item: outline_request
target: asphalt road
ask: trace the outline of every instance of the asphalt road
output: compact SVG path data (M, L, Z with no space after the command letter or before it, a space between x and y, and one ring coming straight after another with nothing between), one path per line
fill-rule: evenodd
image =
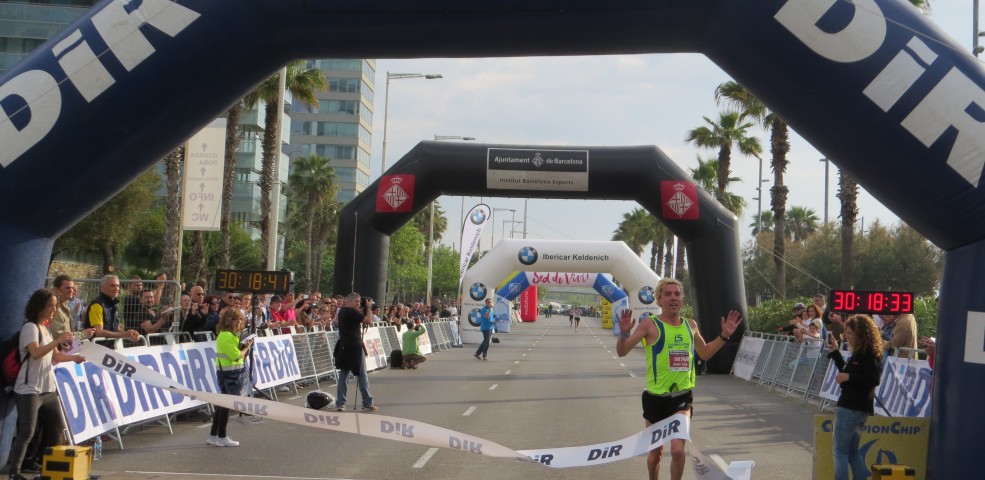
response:
M638 348L627 357L617 358L612 331L599 328L599 319L583 318L579 333L570 328L565 316L515 326L510 334L499 334L502 342L491 346L488 362L473 359L474 345L435 353L417 370L384 370L370 373L370 389L383 414L417 420L484 438L517 450L598 444L623 438L642 430L640 396L644 383L643 351ZM267 419L257 425L233 414L228 435L242 444L237 448L219 448L205 444L210 424L204 415L183 415L173 423L173 436L162 426L145 426L124 435L125 450L105 441L103 459L94 463L94 473L105 479L323 479L556 479L645 478L645 457L636 457L604 465L556 470L536 464L291 425ZM691 432L693 444L706 454L718 454L726 461L755 460L753 477L760 480L810 478L812 455L812 417L816 409L728 375L699 376ZM303 406L305 389L296 398L281 394L281 400ZM669 457L662 463L661 476L669 479ZM689 464L684 478L695 478ZM334 394L334 384L322 387ZM350 397L357 390L351 380Z

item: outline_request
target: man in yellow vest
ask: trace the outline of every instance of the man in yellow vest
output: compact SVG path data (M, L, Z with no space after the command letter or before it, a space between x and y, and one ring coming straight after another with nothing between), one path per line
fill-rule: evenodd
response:
M638 343L643 342L647 368L647 386L642 395L643 415L647 427L680 412L690 417L693 399L692 392L696 379L694 351L705 361L714 356L736 330L741 322L740 314L733 310L721 319L721 335L707 343L699 332L695 320L681 318L683 303L683 285L677 280L664 278L657 283L656 301L661 310L659 315L642 320L638 328L632 331L636 323L631 310L627 309L622 312L619 321L620 334L616 346L619 357L627 355ZM678 480L682 478L686 459L684 439L672 439L671 444L671 479ZM650 480L657 480L663 447L650 451L646 461Z

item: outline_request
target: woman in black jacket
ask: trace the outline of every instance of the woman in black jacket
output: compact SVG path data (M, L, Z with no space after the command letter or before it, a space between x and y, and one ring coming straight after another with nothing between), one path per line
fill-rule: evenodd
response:
M845 338L853 354L846 363L835 340L829 336L828 346L831 351L828 356L834 361L839 371L834 380L842 387L836 408L833 441L835 480L849 480L849 467L855 480L865 479L870 475L859 450L861 433L867 417L874 413L873 404L875 397L875 389L880 383L880 363L882 348L882 340L878 329L872 319L865 315L854 315L845 324Z

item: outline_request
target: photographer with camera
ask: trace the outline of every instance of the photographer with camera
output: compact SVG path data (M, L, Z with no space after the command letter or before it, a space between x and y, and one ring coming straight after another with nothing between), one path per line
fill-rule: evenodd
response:
M345 411L347 384L350 372L356 377L359 390L362 396L362 412L374 412L380 410L374 403L368 388L368 377L365 360L367 354L362 338L362 332L372 324L373 320L371 306L373 302L371 298L364 298L359 294L354 292L345 296L344 307L338 312L339 339L334 349L335 366L339 371L336 400L337 411Z
M426 361L426 357L421 354L418 342L420 336L426 333L425 327L418 318L413 327L404 332L402 336L402 353L403 363L402 368L407 369L417 369L418 364Z

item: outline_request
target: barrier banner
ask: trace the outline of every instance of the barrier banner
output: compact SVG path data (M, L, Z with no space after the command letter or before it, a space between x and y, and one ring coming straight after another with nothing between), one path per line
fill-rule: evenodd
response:
M63 363L55 365L56 384L69 431L76 443L96 436L113 429L201 406L206 402L136 381L126 376L109 375L92 361L81 364ZM218 392L215 370L215 343L213 341L127 348L125 356L191 390L206 392ZM300 378L300 370L290 334L267 337L256 337L253 359L256 363L253 373L254 383L260 389L275 387Z
M932 370L926 360L912 360L890 357L885 359L879 385L876 389L875 413L880 416L899 417L929 417L931 409ZM822 384L819 396L836 403L840 393L840 386L833 380L838 371L830 360ZM841 351L846 361L851 357L850 352Z
M926 478L927 468L927 454L930 420L925 418L898 418L870 416L863 427L859 446L865 465L884 464L905 465L915 469L915 479L920 480ZM814 479L834 479L833 452L834 415L816 415L814 421Z
M927 360L909 359L894 357L889 357L885 361L879 386L876 391L876 395L881 403L876 404L877 414L895 417L929 417L931 412L931 399L932 371Z
M363 332L363 341L367 356L365 357L366 370L370 371L383 368L388 364L389 352L385 351L379 331L378 327L371 327Z
M750 381L765 343L765 339L745 336L743 338L733 366L733 374L737 377Z
M670 439L689 439L689 419L685 415L677 414L653 425L639 433L616 442L606 442L601 444L553 449L515 451L499 444L481 438L418 421L381 415L344 412L325 412L262 399L229 395L193 390L120 353L97 344L85 341L80 352L88 360L83 365L104 370L104 375L121 376L134 381L249 414L304 426L350 433L428 446L454 449L486 456L532 461L554 468L582 466L607 463L640 455L663 445Z

